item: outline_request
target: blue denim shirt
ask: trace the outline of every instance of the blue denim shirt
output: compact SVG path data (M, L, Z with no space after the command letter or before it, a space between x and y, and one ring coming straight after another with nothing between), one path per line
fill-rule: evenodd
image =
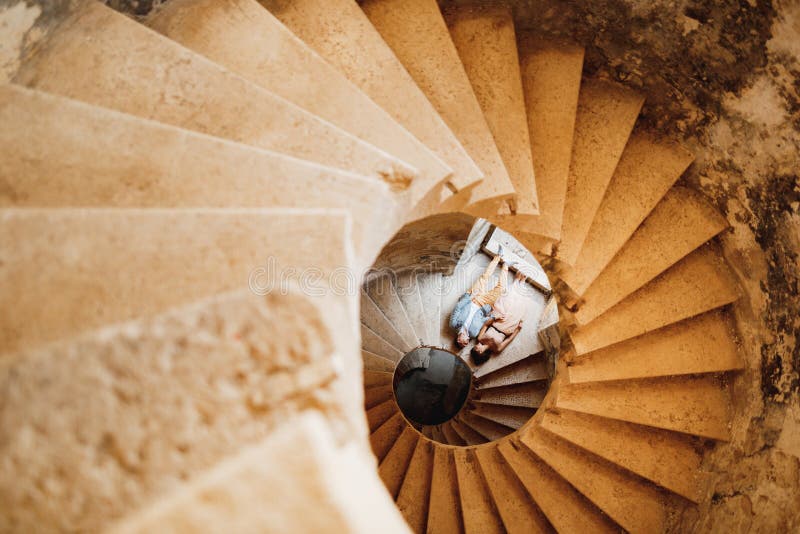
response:
M459 299L450 317L450 327L457 331L463 326L469 315L471 307L471 293L464 293ZM491 316L491 306L485 304L475 312L470 325L466 325L470 337L476 337L483 325Z

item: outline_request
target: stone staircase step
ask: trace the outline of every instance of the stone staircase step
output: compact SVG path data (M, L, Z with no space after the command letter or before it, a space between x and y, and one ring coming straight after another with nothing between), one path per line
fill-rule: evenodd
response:
M406 425L397 439L379 465L379 474L392 498L396 499L403 483L408 468L415 450L419 441L423 441L412 427Z
M443 160L454 172L448 182L450 187L457 191L477 183L482 177L481 171L472 160L398 59L354 0L258 0L303 41L316 51Z
M728 226L727 220L698 193L682 187L674 187L666 195L632 236L583 294L580 306L574 317L581 324L586 324L606 311L722 231Z
M442 429L442 425L437 425L433 427L433 440L440 443L447 443L447 438Z
M523 425L535 414L536 410L534 409L513 406L495 405L479 403L471 411L471 413L513 429L518 429Z
M462 446L467 444L456 431L452 427L449 421L441 426L446 439L446 443L451 445L455 445Z
M417 342L416 346L424 344L424 340L427 336L427 325L422 301L416 275L412 272L398 274L396 285L397 294L405 311L405 314L409 321L414 332Z
M0 86L0 176L10 193L0 198L0 205L22 207L243 207L341 208L351 212L354 227L353 236L358 255L368 262L380 251L384 241L400 224L401 212L392 217L395 201L385 184L373 179L201 134L15 85Z
M368 425L371 433L375 431L390 418L399 411L397 406L393 398L391 398L367 410L367 415Z
M526 383L487 389L482 389L477 392L473 400L480 403L533 408L538 407L542 402L547 392L547 383L537 382Z
M716 377L707 375L699 377L685 376L681 377L577 384L564 385L560 388L556 402L557 407L594 415L722 441L729 440L730 392Z
M490 441L501 439L513 431L511 428L493 421L474 414L471 410L468 409L459 414L458 418L460 422L476 431Z
M538 215L539 211L536 185L521 77L513 17L509 6L450 6L443 13L454 44L498 148L515 190L514 213Z
M557 412L548 411L541 421L541 426L568 441L696 503L704 496L703 486L705 478L700 470L701 457L690 438L682 434L656 430L652 428L565 410Z
M735 328L729 317L721 310L714 310L694 317L684 320L635 338L586 354L571 361L568 368L570 383L575 383L657 377L689 374L716 373L740 369L744 366L736 344Z
M377 458L379 463L383 460L400 436L403 431L408 425L399 410L374 432L370 436L370 442L372 450Z
M598 209L625 147L644 100L641 95L614 83L600 80L585 80L581 86L576 117L567 194L565 201L561 237L555 256L561 261L569 265L575 264L587 233Z
M393 400L393 389L391 385L382 386L365 389L365 408L369 409L382 403L388 400Z
M477 389L485 389L544 380L548 379L547 363L542 352L537 354L526 358L488 374L483 374L477 379L476 384Z
M691 163L695 156L676 143L659 140L648 134L636 132L629 139L601 203L585 237L574 267L558 274L577 294L582 295L593 281L621 249Z
M716 247L707 244L688 255L672 267L593 321L571 333L571 338L577 354L581 355L649 332L676 322L731 303L739 298L740 290L732 272Z
M360 315L362 324L371 330L395 349L404 354L415 348L401 336L390 321L379 307L370 297L363 286L360 292Z
M255 0L180 0L169 2L153 12L146 22L149 27L224 67L409 164L420 172L411 187L411 201L416 202L451 174L451 169L344 76L309 47Z
M531 499L524 486L516 476L496 447L482 447L474 450L488 487L507 533L511 534L540 533L548 533L552 531L549 523L537 506Z
M442 278L441 272L418 275L418 283L426 327L426 333L423 339L423 344L435 346L439 346L440 338L441 306Z
M489 203L493 205L513 196L514 189L485 117L462 64L436 0L369 0L361 3L362 9L448 126L484 174L484 179L473 188L464 192L464 204Z
M382 179L397 189L406 189L416 175L416 170L395 158L272 93L246 80L104 5L91 0L79 0L75 13L47 38L47 46L42 46L21 66L14 79L16 83L149 119L267 149L337 168Z
M395 368L395 362L382 357L368 351L362 350L361 353L365 369L369 370L393 373Z
M391 345L369 328L361 323L361 333L362 349L368 351L395 362L399 362L402 358L404 354L400 351Z
M434 456L429 508L426 533L431 534L463 534L464 530L462 519L461 503L459 495L457 473L452 449L436 445L434 452Z
M274 273L291 267L296 272L311 266L321 271L323 280L336 269L353 268L349 239L349 216L339 211L268 209L201 209L183 210L7 208L0 210L0 250L4 251L0 274L5 282L0 290L0 302L4 308L16 310L0 319L0 347L9 352L58 339L64 339L101 326L153 314L223 292L246 287L254 272L265 264L269 251L282 251L272 256ZM353 301L351 309L340 312L355 318L356 309ZM348 327L341 334L351 337ZM318 230L309 233L309 226ZM91 301L91 306L79 305Z
M478 445L487 442L486 438L471 428L461 423L457 418L450 421L450 425L455 432L459 435L466 445Z
M401 301L395 287L392 274L378 277L364 284L364 289L368 296L377 306L389 322L400 335L402 339L410 350L419 345L419 342Z
M425 533L428 517L428 509L430 501L434 454L434 444L426 439L419 439L397 499L397 505L413 532L420 534Z
M499 224L519 237L522 232L536 234L554 240L560 239L567 188L578 100L581 83L584 49L572 43L540 39L539 32L523 31L518 34L518 45L528 127L530 135L540 212L539 216L499 216L497 220Z
M632 534L660 532L664 530L666 518L666 504L660 492L647 482L629 475L611 464L597 457L542 429L538 428L521 436L522 443L529 448L538 456L624 529Z
M499 514L482 474L479 463L471 449L454 449L454 455L465 534L490 534L494 533L502 534L504 530Z
M363 372L364 382L364 387L377 387L385 385L391 385L392 381L393 373L389 372L372 371L366 370Z

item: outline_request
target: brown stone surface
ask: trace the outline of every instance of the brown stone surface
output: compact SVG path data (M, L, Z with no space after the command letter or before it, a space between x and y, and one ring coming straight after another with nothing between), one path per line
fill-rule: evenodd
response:
M461 503L459 498L457 474L452 449L437 446L434 451L434 458L429 511L427 520L426 531L430 534L463 534L464 530L461 512Z
M398 412L371 434L370 439L372 450L379 462L381 462L397 440L404 428L408 426L400 412Z
M403 483L397 498L397 505L411 528L417 534L425 533L430 500L431 478L433 470L434 452L435 447L433 443L424 438L420 438L415 449L404 478Z
M418 433L409 425L406 423L401 432L380 464L379 473L388 491L392 498L396 499L399 492L416 447L420 438Z
M464 526L465 534L475 534L480 533L491 534L503 532L503 525L492 497L480 469L481 469L473 450L463 449L455 449L454 454Z

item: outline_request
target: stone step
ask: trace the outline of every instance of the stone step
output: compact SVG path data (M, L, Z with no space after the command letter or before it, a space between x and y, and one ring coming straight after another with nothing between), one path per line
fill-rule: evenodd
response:
M382 357L368 351L362 350L361 352L364 369L378 371L393 373L395 366L395 362Z
M360 317L362 323L398 351L405 354L414 348L411 344L406 341L398 332L390 321L362 287L360 293Z
M460 422L476 431L490 441L501 439L514 430L489 419L486 419L474 414L472 410L468 409L457 415Z
M368 351L395 362L399 362L402 358L404 353L394 347L373 331L362 323L360 326L361 335L362 349Z
M454 431L459 435L466 445L478 445L487 442L486 438L471 428L465 425L456 419L451 419L450 424Z
M340 211L269 209L199 209L173 210L151 209L25 209L8 208L0 210L0 249L3 253L0 275L6 282L0 290L0 302L4 308L16 310L0 319L0 344L4 353L68 337L112 323L150 315L215 294L246 287L267 294L279 284L278 273L299 272L311 266L323 275L313 289L325 291L326 278L336 270L354 268L349 242L349 216ZM356 309L354 301L350 310L342 310L346 317L355 317ZM353 335L348 326L341 334Z
M730 402L730 392L716 377L707 375L699 377L686 376L682 377L562 385L556 401L556 407L609 418L722 441L729 440Z
M431 480L434 458L434 444L426 439L419 439L411 461L409 465L401 488L397 498L397 506L405 518L412 531L418 534L424 533L426 529L431 491Z
M501 155L515 191L513 211L518 214L538 215L539 209L530 142L513 19L509 6L451 6L444 11L444 17L454 44Z
M466 443L457 432L453 429L451 424L448 422L440 426L446 438L446 443L452 445L456 445L461 446L466 445Z
M692 154L676 143L659 140L648 134L637 132L629 139L597 212L585 236L581 250L573 267L559 274L572 290L582 296L591 283L610 262L691 163L694 158Z
M363 372L364 384L365 388L382 386L391 384L392 382L393 373L389 372L372 371L366 370Z
M374 432L370 436L370 442L372 450L376 457L379 463L383 460L400 436L403 431L408 425L399 410Z
M440 425L432 426L432 437L433 441L440 443L447 443L447 439Z
M524 486L514 473L496 447L483 447L475 449L475 454L506 531L508 534L543 533L548 533L552 530L547 520L528 494Z
M390 418L399 411L397 406L393 398L391 398L367 410L367 415L368 425L371 433L375 431Z
M448 126L484 174L484 179L473 188L464 192L464 204L485 203L496 207L500 201L513 197L514 189L491 132L460 59L436 0L370 0L361 3L362 9Z
M473 185L482 179L482 172L472 160L398 59L354 0L258 0L294 33L338 70L443 160L454 172L448 182L450 189L457 191Z
M387 235L391 235L401 223L403 209L396 202L384 183L313 163L163 124L15 85L0 86L0 175L8 191L0 197L0 205L23 207L186 207L268 207L337 208L349 211L353 219L353 235L357 253L367 264L379 252Z
M471 411L471 413L513 429L518 429L523 425L535 414L536 410L528 408L511 406L485 404L479 403Z
M574 315L579 324L586 324L606 311L722 231L728 226L727 220L696 192L682 187L674 187L666 195L632 236L583 294L579 308Z
M379 276L365 283L364 290L370 298L377 306L389 322L399 334L409 350L419 345L419 341L398 295L393 279L393 275L388 275L384 276Z
M398 190L408 188L417 171L395 158L272 93L232 73L106 6L102 2L79 0L78 8L20 68L14 79L17 83L141 117L267 149L337 168L382 179Z
M583 63L584 49L572 43L541 39L538 31L527 31L518 33L518 44L522 80L538 195L540 215L536 216L499 216L495 219L505 229L519 236L523 233L535 234L554 240L560 239L566 195Z
M247 79L411 165L420 172L411 187L411 201L415 203L422 198L433 188L448 178L453 171L426 147L332 66L295 35L255 0L181 0L169 2L153 12L146 22L149 27Z
M611 464L542 429L538 428L521 436L522 443L529 448L539 457L625 530L632 533L650 533L663 531L666 519L666 504L662 495L653 486L642 480L629 475Z
M472 449L454 449L454 455L465 534L490 534L495 533L500 534L504 532L502 523L497 509L484 479L477 460Z
M662 274L588 324L579 328L570 335L577 354L581 355L646 333L698 314L732 303L739 298L740 291L733 274L715 246L707 245L693 252Z
M544 358L544 353L539 353L502 368L489 374L483 374L477 379L476 384L477 389L484 389L543 380L548 379L547 363Z
M391 385L375 387L365 389L364 398L365 396L365 409L369 409L388 400L393 400L393 389Z
M395 286L398 296L413 330L418 345L424 344L424 340L427 336L427 323L425 318L425 314L416 275L412 271L407 273L398 274Z
M600 80L585 80L581 86L576 117L567 193L564 208L561 236L555 256L564 263L574 266L585 238L628 140L644 100L641 95L614 83Z
M713 310L626 341L589 353L570 362L568 369L570 383L575 383L657 377L677 375L724 372L744 368L735 340L735 328L730 318L722 310Z
M547 392L547 384L541 381L537 382L533 382L480 390L475 395L474 400L480 403L533 408L538 407L542 402Z
M453 454L453 449L440 446L435 446L429 508L426 533L431 534L463 534L464 530L456 469Z
M542 427L582 448L696 503L703 497L705 477L700 470L701 456L690 438L684 435L569 411L563 410L558 412L548 411L541 421Z
M514 440L498 443L498 450L557 532L614 533L619 531L618 527L610 521L608 517L600 511L568 482L525 447Z
M418 283L419 289L426 327L426 333L423 339L423 344L436 346L439 345L440 337L441 311L441 298L443 278L441 273L430 273L418 275Z
M379 473L393 499L397 498L399 492L404 479L413 454L418 443L421 439L415 430L407 424L397 439L379 465Z

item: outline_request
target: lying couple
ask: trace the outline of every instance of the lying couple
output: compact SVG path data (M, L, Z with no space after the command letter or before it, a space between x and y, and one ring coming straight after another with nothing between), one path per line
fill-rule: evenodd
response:
M472 351L473 362L481 364L488 360L492 353L497 354L506 348L521 330L526 307L523 288L525 275L518 272L510 289L505 291L506 278L510 265L504 260L498 283L489 291L488 286L491 277L502 258L503 251L501 246L498 254L468 292L461 296L450 318L450 327L458 330L457 342L460 347L467 346L472 338L476 338L476 343Z

